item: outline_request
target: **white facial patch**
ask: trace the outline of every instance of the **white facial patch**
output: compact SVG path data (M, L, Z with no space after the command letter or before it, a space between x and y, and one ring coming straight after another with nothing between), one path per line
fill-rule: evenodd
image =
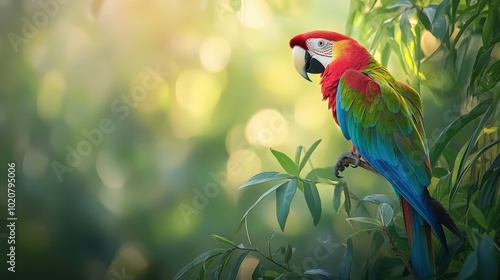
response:
M320 38L310 38L306 40L306 43L307 47L312 57L313 57L320 62L326 67L333 59L333 46L334 42L332 41Z

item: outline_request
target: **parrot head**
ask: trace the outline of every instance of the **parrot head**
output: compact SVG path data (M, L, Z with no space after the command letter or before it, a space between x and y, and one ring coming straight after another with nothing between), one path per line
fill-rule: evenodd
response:
M293 50L292 55L294 65L299 74L307 80L311 81L307 73L316 74L324 74L327 67L335 61L352 56L351 50L357 49L359 46L356 41L345 35L329 31L313 31L301 34L300 34L292 38L290 42L290 46Z

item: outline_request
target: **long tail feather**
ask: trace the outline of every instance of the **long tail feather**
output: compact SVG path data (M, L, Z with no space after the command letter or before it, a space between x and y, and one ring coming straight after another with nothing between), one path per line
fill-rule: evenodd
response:
M408 237L408 243L410 250L410 262L415 273L418 279L432 279L435 274L434 255L432 247L431 227L405 199L401 196L401 203L403 211L406 232Z

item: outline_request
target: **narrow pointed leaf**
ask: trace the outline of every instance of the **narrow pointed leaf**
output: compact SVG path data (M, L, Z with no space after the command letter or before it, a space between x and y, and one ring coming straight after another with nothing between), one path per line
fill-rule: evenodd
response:
M316 168L312 170L307 174L306 179L317 181L319 181L323 183L327 183L329 181L335 181L339 180L335 176L333 172L333 167L327 167L325 168Z
M284 260L286 264L288 264L291 258L293 253L293 249L291 245L292 244L288 244L287 248L284 255Z
M499 186L500 188L500 169L496 169L496 171L491 173L491 176L487 179L485 183L480 190L479 195L478 206L482 208L483 207L488 206L491 202L491 200L497 195L495 195L498 191Z
M215 234L212 234L211 237L217 242L221 244L228 245L233 247L237 247L237 245L233 242L226 238Z
M284 182L274 186L261 195L255 202L255 203L250 206L245 213L242 218L238 227L237 232L244 224L244 220L245 222L246 218L250 212L262 199L280 187L285 185L288 184L289 181L285 181L287 182Z
M215 257L215 256L223 254L226 250L227 249L221 248L216 248L218 249L213 249L205 252L197 256L194 260L183 267L178 271L174 277L174 280L178 280L182 278L188 271L201 264L204 263L207 258Z
M310 157L314 151L320 143L323 140L319 139L311 145L311 146L306 152L300 163L299 168L299 172L303 169Z
M373 218L365 217L353 217L345 219L349 221L354 221L367 224L373 225L377 227L382 227L382 223L378 220Z
M411 30L411 26L408 15L406 11L403 11L400 20L400 24L401 32L402 36L401 36L403 44L405 45L409 43L413 38L413 34Z
M462 115L456 119L442 131L438 138L432 147L429 154L430 158L431 166L434 167L436 163L444 149L450 141L462 128L475 119L487 111L492 101L491 99L484 102L482 102L472 109L468 114Z
M276 211L277 217L281 230L284 231L285 224L289 213L290 207L291 202L296 192L297 188L297 179L295 178L277 188L276 193Z
M283 168L286 172L293 175L297 175L298 173L298 168L297 166L290 157L283 153L273 149L271 149L272 154L273 154Z
M215 268L210 274L211 278L214 280L216 280L220 279L220 275L222 271L222 264L221 264Z
M387 6L386 9L401 8L412 8L414 6L410 1L406 0L401 0Z
M299 166L300 164L300 158L302 153L303 147L304 146L299 145L296 149L294 164L295 162L296 166Z
M479 84L475 93L475 95L479 95L483 93L487 92L494 88L498 83L500 80L500 61L496 61L494 64L489 67L481 77L480 80Z
M383 203L387 203L388 204L392 207L396 207L398 204L398 202L394 199L386 195L382 194L371 194L373 195L368 195L364 197L361 201L366 202L368 202L379 205L379 204Z
M241 189L250 186L268 182L278 180L291 178L291 176L287 174L285 174L273 171L269 171L271 172L263 172L256 175L255 175L245 182L239 187Z
M255 280L262 279L263 276L264 278L265 267L261 260L257 265L254 270L252 274L252 280Z
M353 258L352 253L353 253L352 238L350 237L347 239L346 250L342 258L340 263L340 267L339 276L340 280L350 280L352 261Z
M318 278L322 280L335 280L338 278L329 272L322 269L309 269L311 270L307 270L303 273L306 275L316 276Z
M242 263L246 257L250 252L251 251L247 251L247 252L242 253L238 258L235 264L234 265L232 270L228 277L229 280L235 280L238 274L240 267Z
M343 190L343 187L339 185L334 187L333 204L334 211L337 213L339 213L340 208L341 204L341 194Z
M495 245L492 239L486 234L479 243L476 250L477 250L478 263L479 279L486 280L495 280L500 278L500 276L498 264L497 257L495 253Z
M308 181L304 182L304 196L309 209L311 214L313 218L313 223L316 227L319 221L321 216L322 210L321 202L318 190L315 183L311 181Z
M436 11L433 20L433 25L439 16L440 17L446 9L448 5L449 0L443 0L438 6L436 9Z
M222 255L220 264L221 266L217 279L220 279L220 277L227 265L234 252L234 250L229 250L223 255Z
M377 213L377 219L381 222L384 227L388 227L392 222L394 214L394 212L392 208L389 204L385 203L381 203L378 208Z

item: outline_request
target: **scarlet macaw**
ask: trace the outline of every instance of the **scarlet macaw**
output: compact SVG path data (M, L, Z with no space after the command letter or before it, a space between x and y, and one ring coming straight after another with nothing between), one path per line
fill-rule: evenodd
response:
M307 73L320 74L323 99L328 101L328 105L345 138L353 143L353 155L358 163L360 157L391 183L401 202L410 251L410 263L419 280L435 276L434 256L432 246L431 227L442 245L447 251L447 244L442 225L446 226L457 236L461 236L459 229L441 204L430 196L427 188L430 183L431 171L422 118L422 108L420 96L413 88L396 80L385 67L376 61L364 47L350 37L338 33L326 31L314 31L294 36L289 43L292 49L294 66L301 76L310 81ZM336 173L344 168L337 162Z

